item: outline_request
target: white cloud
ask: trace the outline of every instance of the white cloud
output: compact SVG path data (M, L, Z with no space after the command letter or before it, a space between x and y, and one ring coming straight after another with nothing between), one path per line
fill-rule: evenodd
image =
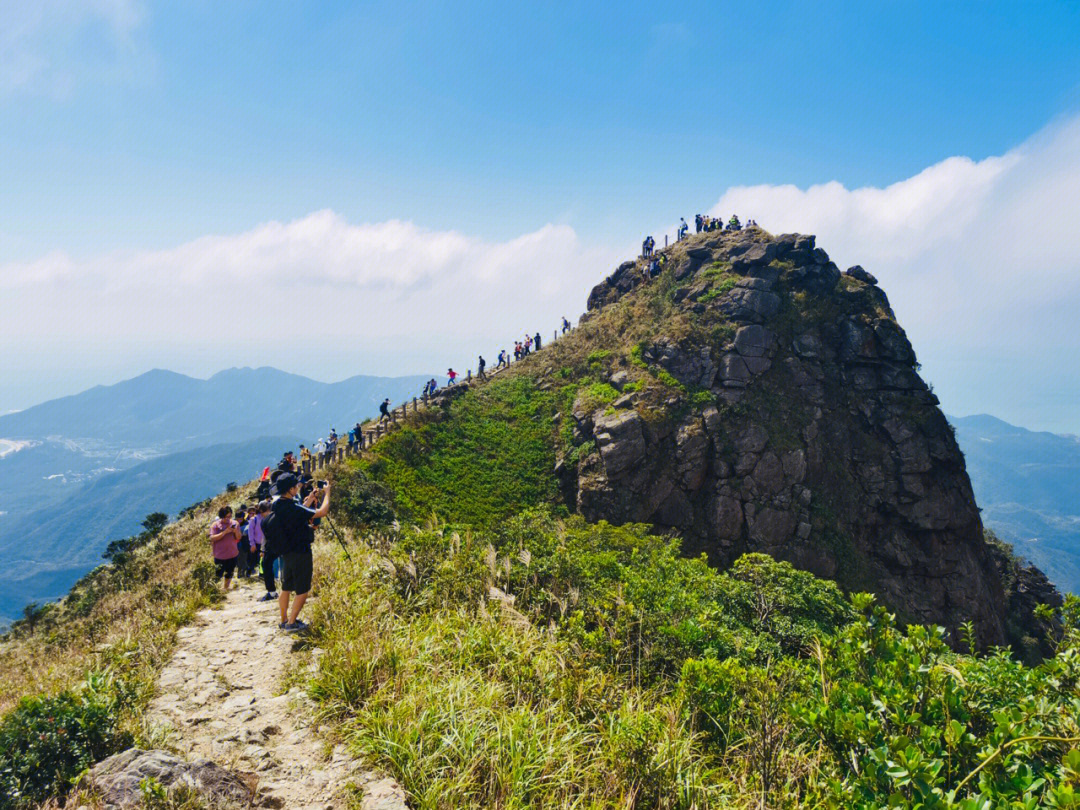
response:
M570 317L582 308L589 289L616 260L615 253L582 245L571 227L555 224L504 242L487 241L452 231L430 231L407 221L351 224L333 211L318 211L293 222L268 222L240 234L208 236L165 250L112 253L82 261L57 251L34 261L0 266L0 299L17 302L0 324L0 338L27 351L54 355L70 346L68 360L108 350L142 356L151 345L162 359L147 364L176 365L175 357L188 355L179 365L191 370L190 355L206 354L212 357L201 372L241 363L286 365L327 379L361 372L410 373L473 363L477 351L491 352L528 330L551 334L563 313Z
M848 189L836 181L800 190L793 186L731 187L712 209L712 215L753 217L772 232L812 232L841 268L857 263L878 276L944 404L958 412L989 411L1029 426L1077 430L1075 396L1080 390L1080 331L1075 328L1073 315L1080 307L1080 117L1053 125L1006 154L977 161L953 156L889 187Z
M0 0L0 97L18 92L47 94L59 98L68 97L78 86L134 76L133 61L141 54L135 35L145 17L143 0Z

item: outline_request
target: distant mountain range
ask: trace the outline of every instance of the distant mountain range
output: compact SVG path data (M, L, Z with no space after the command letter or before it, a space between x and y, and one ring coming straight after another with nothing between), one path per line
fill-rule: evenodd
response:
M1080 594L1080 441L1077 437L1030 431L988 415L949 418L956 428L957 438L964 453L977 501L983 512L983 522L1003 539L1013 544L1017 552L1041 568L1060 589Z
M25 603L60 597L75 580L100 562L100 554L109 541L136 532L143 517L153 511L174 512L222 490L229 480L247 480L298 442L310 444L334 427L343 434L353 422L374 415L385 396L396 403L417 394L428 376L390 378L358 376L336 383L324 383L266 367L223 370L206 381L159 369L110 386L103 386L0 417L0 549L8 563L0 573L0 622L18 615Z

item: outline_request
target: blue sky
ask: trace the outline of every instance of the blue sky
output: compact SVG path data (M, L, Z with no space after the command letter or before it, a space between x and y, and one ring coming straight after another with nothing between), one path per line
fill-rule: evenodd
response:
M1072 123L1080 105L1080 3L686 3L677 11L658 4L356 3L144 3L137 0L52 0L33 5L0 0L0 272L23 278L4 295L21 310L59 319L62 329L37 334L23 322L0 332L22 358L5 362L0 411L160 365L203 375L236 363L273 363L328 379L358 372L426 372L479 340L500 341L531 313L511 307L504 320L469 308L483 297L463 282L453 306L469 324L445 338L446 325L431 317L440 349L381 332L335 325L285 357L261 350L256 322L240 333L192 334L138 322L129 333L62 307L134 305L162 292L116 281L148 268L203 262L199 241L255 233L268 223L305 223L284 234L313 249L287 266L300 275L323 266L366 226L376 255L397 237L448 245L448 233L465 241L450 249L456 261L489 266L466 280L512 293L541 274L553 276L536 309L536 320L579 312L588 289L648 231L710 208L740 188L813 187L835 182L847 190L888 188L958 155L979 162L1037 151ZM917 294L904 295L897 263L900 311L930 372L953 379L935 380L946 406L958 412L985 410L1032 425L1080 431L1068 398L1080 388L1080 367L1024 406L994 397L991 374L972 371L979 347L919 321ZM370 268L374 275L357 295L367 304L393 299L399 318L429 311ZM772 206L773 196L752 198L786 224L815 223L823 198L800 197L791 209ZM232 299L261 282L256 267L234 267L220 276ZM41 263L54 256L86 286L78 297L54 266ZM870 233L841 258L866 265L873 241ZM323 302L334 296L332 280L323 279L310 293ZM311 361L310 349L338 340L322 361ZM829 219L839 244L854 225ZM177 309L194 314L206 293ZM1063 160L1071 142L1043 160ZM515 256L505 273L495 256ZM894 254L879 256L887 272ZM395 232L394 221L418 230Z

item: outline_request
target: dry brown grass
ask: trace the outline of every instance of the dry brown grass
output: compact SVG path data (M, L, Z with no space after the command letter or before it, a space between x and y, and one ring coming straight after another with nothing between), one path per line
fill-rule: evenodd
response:
M247 489L218 497L193 515L168 526L153 542L135 551L125 567L103 566L85 578L32 628L16 627L0 644L0 716L28 695L52 695L78 684L89 672L109 670L132 690L131 707L140 708L152 693L157 671L169 660L174 643L176 629L190 620L195 611L218 600L217 587L211 580L212 560L206 529L221 504L241 500Z

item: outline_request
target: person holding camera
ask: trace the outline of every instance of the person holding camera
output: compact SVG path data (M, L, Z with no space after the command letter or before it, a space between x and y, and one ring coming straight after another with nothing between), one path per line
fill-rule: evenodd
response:
M281 497L272 504L270 523L276 540L275 544L281 563L281 589L279 600L281 622L279 628L290 633L306 629L307 625L298 618L310 591L313 571L312 546L316 522L328 514L330 503L329 482L319 481L319 488L313 489L302 504L297 498L301 485L299 479L289 472L277 478L277 488ZM312 508L321 498L321 506Z
M238 544L242 537L241 531L237 522L232 519L233 512L230 506L222 506L218 512L218 520L213 523L209 530L209 537L212 544L216 578L224 578L223 590L227 592L230 588L235 571L239 554Z

